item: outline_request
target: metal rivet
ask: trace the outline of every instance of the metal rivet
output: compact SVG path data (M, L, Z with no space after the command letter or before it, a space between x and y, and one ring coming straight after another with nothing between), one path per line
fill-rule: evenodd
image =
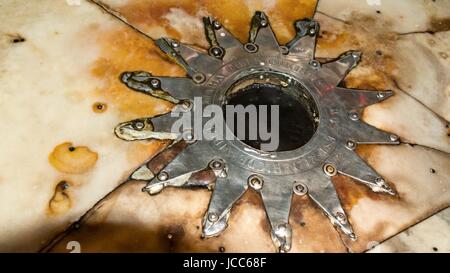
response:
M156 79L152 79L150 82L152 87L155 88L159 88L160 86L160 80Z
M355 59L359 59L360 55L358 52L352 52L352 57Z
M349 115L350 119L354 121L355 121L359 120L360 116L359 117L359 113L355 112L351 112Z
M187 143L191 143L195 142L195 137L192 130L186 130L183 134L183 138Z
M215 213L212 212L208 214L208 220L211 222L216 222L218 219L218 215Z
M346 148L350 150L354 150L356 147L356 143L353 141L350 140L346 142Z
M183 109L183 110L188 111L192 109L192 104L190 100L184 100L181 104L181 105Z
M283 55L285 55L289 54L289 48L286 46L280 46L280 50Z
M345 214L341 212L336 212L336 214L335 215L337 220L342 224L346 222L347 221L346 218Z
M180 46L180 44L176 41L174 41L171 43L172 47L176 48Z
M377 96L380 100L381 99L385 98L385 94L382 92L378 92Z
M221 28L221 26L220 22L216 21L213 21L213 25L216 30Z
M281 224L277 226L276 229L275 233L281 236L285 235L286 234L288 230L286 226L286 224Z
M258 48L256 44L250 43L248 43L244 45L245 50L250 53L254 53L258 51Z
M140 121L137 121L133 123L133 125L134 129L138 130L142 130L145 126L144 122Z
M223 164L222 160L213 160L212 162L211 160L210 167L213 169L217 170L222 169L224 164Z
M319 69L321 65L319 64L321 63L315 60L312 60L310 63L311 66L316 69Z
M269 23L265 20L261 20L260 23L260 24L262 27L266 27L268 24Z
M256 175L252 175L248 178L248 182L249 186L255 190L258 190L262 189L264 183L262 178Z
M381 177L377 177L375 180L375 182L379 185L384 185L385 184L385 180Z
M311 28L310 27L309 32L312 36L313 35L317 32L316 31L315 27Z
M158 179L158 180L162 181L166 181L169 177L168 173L164 171L163 171L159 173L157 177Z
M307 194L308 190L307 186L302 183L298 182L295 182L293 186L293 190L296 195L303 196Z
M193 80L194 82L200 84L198 83L202 83L204 82L206 78L204 77L206 76L201 73L195 73L193 76Z
M390 135L390 139L392 142L396 142L400 139L399 138L397 135L393 134Z
M220 47L212 47L211 49L210 47L209 53L215 57L220 58L224 55L224 50Z
M333 176L337 174L337 170L334 165L333 165L329 163L328 163L324 165L323 170L324 171L326 175L331 176Z

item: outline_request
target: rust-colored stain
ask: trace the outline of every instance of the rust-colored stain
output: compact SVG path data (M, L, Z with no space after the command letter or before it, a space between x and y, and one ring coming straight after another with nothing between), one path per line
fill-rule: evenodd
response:
M260 1L250 1L240 0L234 1L220 0L214 1L202 0L198 1L186 0L156 0L154 1L132 1L116 7L107 7L116 11L127 20L127 22L147 32L153 28L158 29L162 28L170 37L200 45L206 45L203 29L196 29L197 26L193 26L189 29L189 33L181 33L173 27L167 17L168 14L175 9L181 10L186 14L198 19L200 22L202 16L211 16L217 19L225 25L227 29L237 37L242 42L247 42L250 20L256 10L264 10L270 17L271 23L278 38L281 43L286 43L294 36L295 32L293 24L295 20L307 18L312 18L317 4L317 0L279 0L267 7ZM107 6L103 2L102 5Z
M449 31L450 29L450 18L438 18L432 17L430 21L430 32Z
M134 165L139 165L148 160L150 156L154 155L160 151L169 144L169 141L148 140L150 141L141 141L129 142L127 152L126 151L128 161Z
M316 6L318 1L316 0L313 1L309 0L278 0L274 6L270 9L267 12L271 22L272 27L278 39L279 43L284 44L290 41L295 35L294 21L303 19L312 18L315 12Z
M92 110L96 113L104 113L107 109L107 104L105 103L99 102L97 102L92 105Z
M88 147L82 146L75 147L71 142L66 142L56 146L48 158L51 165L59 171L64 173L73 174L79 174L84 173L91 169L95 164L98 158L98 153L91 151Z
M168 102L131 90L121 83L119 79L120 75L125 71L131 71L142 70L150 72L155 75L185 76L185 74L183 70L163 57L159 50L150 39L144 37L128 27L122 27L113 31L100 33L96 33L99 42L102 46L100 57L93 63L91 73L103 83L94 92L98 97L103 98L113 104L119 112L120 116L126 119L131 119L146 116L152 116L170 111L172 105Z
M346 211L350 211L358 202L361 198L367 198L385 203L389 203L394 202L396 203L401 202L401 198L402 194L398 192L395 186L391 181L386 181L393 190L397 192L396 196L389 195L376 193L372 191L366 186L359 182L351 178L342 175L338 175L333 178L333 182L336 188L338 194L343 206ZM360 157L364 160L370 165L377 161L376 154L376 145L363 145L358 147L356 151Z
M312 199L306 196L299 197L301 196L293 195L290 218L293 234L293 252L347 252L345 245L342 242L339 233L331 223L327 216L324 215L322 210L316 206Z
M70 195L70 188L72 185L68 181L64 180L58 183L55 187L54 193L48 204L47 214L50 216L57 216L63 214L68 211L71 207L72 203Z
M344 85L350 88L355 88L373 90L385 90L391 88L393 84L393 74L397 68L394 60L392 56L395 52L396 44L398 37L396 33L387 31L392 23L379 20L376 15L372 16L358 14L354 12L352 15L352 21L347 23L331 21L331 23L326 21L319 36L318 41L317 49L319 53L324 53L335 52L339 54L347 50L358 50L363 52L361 62L355 70L351 71L349 75L345 78ZM333 22L340 27L333 26ZM362 72L367 69L371 72ZM378 42L383 40L383 43Z
M152 209L152 201L145 193L139 192L146 182L131 181L124 186L119 188L114 192L97 207L95 211L78 224L73 226L69 233L62 237L56 244L45 251L58 252L70 252L66 248L67 242L75 240L81 243L81 252L85 253L88 252L219 252L221 248L226 246L220 241L212 241L200 237L201 212L192 214L180 215L176 211L166 217L163 217L159 223L149 225L140 221L120 218L124 221L115 221L109 222L108 217L114 213L113 206L110 201L114 204L119 196L135 196L140 202L128 205L139 210L141 205L148 209ZM167 189L161 198L166 198L180 192L175 189ZM182 198L188 195L182 192L179 196ZM192 200L193 203L199 200Z
M291 224L293 235L293 247L292 251L313 252L346 252L345 247L340 239L338 234L329 220L308 196L299 197L293 194L289 222ZM241 218L245 211L253 207L257 208L264 215L264 206L260 196L255 190L248 190L235 205L231 212L229 228L238 229L240 228L231 226L237 224L232 220ZM263 217L254 219L260 227L263 233L257 235L266 237L267 242L271 243L270 238L271 229L270 224L265 214ZM267 250L276 251L275 247L271 246Z

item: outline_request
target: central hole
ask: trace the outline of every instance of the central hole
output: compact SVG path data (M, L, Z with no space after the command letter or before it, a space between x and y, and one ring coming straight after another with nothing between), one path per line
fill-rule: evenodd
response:
M226 105L241 105L245 107L249 105L255 105L258 113L257 120L250 120L250 115L245 115L245 138L239 138L239 140L252 147L262 151L261 144L266 143L270 143L270 139L264 141L261 137L259 128L260 110L260 106L267 105L267 121L266 126L268 132L272 132L272 122L279 122L279 144L275 152L289 151L294 150L304 145L311 139L315 132L318 124L318 112L315 104L305 89L301 87L292 85L290 87L265 82L263 83L253 83L234 91L226 97ZM271 105L279 105L279 120L271 120ZM249 139L249 125L257 126L257 139ZM239 137L237 125L237 115L235 112L234 119L234 128L231 128L236 137ZM227 107L224 111L226 116Z

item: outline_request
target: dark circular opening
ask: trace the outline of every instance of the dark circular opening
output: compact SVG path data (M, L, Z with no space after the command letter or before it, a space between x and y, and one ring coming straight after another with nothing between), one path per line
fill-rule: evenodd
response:
M238 114L234 112L234 126L229 126L233 131L234 135L241 141L255 149L274 152L278 152L294 150L303 146L311 139L317 128L319 119L316 105L306 89L297 82L279 75L265 75L264 77L258 76L257 79L246 80L247 84L240 81L228 93L224 107L225 119L229 110L225 105L230 105L234 106L241 105L245 107L252 105L256 106L257 118L252 120L249 114L245 113L245 138L238 134L239 130L237 122ZM271 137L267 139L267 134L262 138L260 127L261 111L263 105L267 105L267 111L265 127L268 130L261 130L270 132ZM263 148L262 144L274 143L272 137L279 137L277 149L268 150ZM271 116L274 104L279 106L279 118L272 120ZM256 126L257 135L256 139L249 134L250 126ZM278 122L278 135L276 136L277 127L274 122Z

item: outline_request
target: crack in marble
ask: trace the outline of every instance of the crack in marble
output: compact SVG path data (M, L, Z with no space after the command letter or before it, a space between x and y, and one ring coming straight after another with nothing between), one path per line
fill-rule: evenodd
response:
M119 15L117 11L116 11L106 4L100 1L94 0L85 0L88 2L98 7L114 18L118 20L132 29L138 33L153 41L155 40L150 36L136 27L126 21L126 19Z
M92 215L104 205L104 201L107 201L109 197L111 197L115 192L129 183L135 182L136 183L140 183L140 181L127 179L121 183L113 189L100 199L91 207L80 217L61 232L56 235L45 244L37 253L43 253L50 252L52 248L65 238L68 234L75 230L79 229L81 224L88 220Z
M402 88L400 86L397 80L396 79L392 79L394 84L396 88L404 94L417 102L425 108L432 113L439 119L443 122L447 124L450 122L443 117L428 106L408 92L407 92Z

